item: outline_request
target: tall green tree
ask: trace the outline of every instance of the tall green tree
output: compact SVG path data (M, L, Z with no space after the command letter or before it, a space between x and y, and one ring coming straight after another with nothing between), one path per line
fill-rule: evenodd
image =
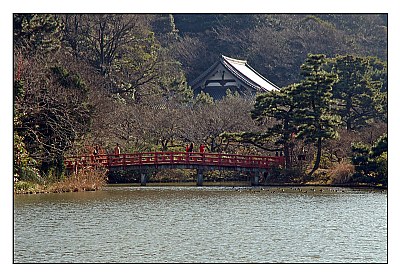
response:
M337 102L338 112L347 130L356 130L366 126L375 120L384 120L386 112L386 92L382 91L382 87L384 82L382 78L382 72L386 68L381 68L377 69L372 66L369 58L359 57L349 55L344 56L338 56L333 59L333 65L332 72L338 75L339 81L333 87L333 95Z
M136 61L139 65L145 61L145 53L149 51L148 41L149 32L146 15L108 14L66 14L58 16L65 26L64 33L64 39L74 52L84 60L88 61L105 76L109 76L111 79L115 78L113 71L121 71L121 69L126 63L131 64ZM140 68L135 67L131 74L138 74Z
M88 60L104 77L108 82L107 90L114 94L120 94L127 102L140 103L146 102L143 98L157 94L165 94L167 90L174 90L175 93L179 91L188 90L181 66L173 59L168 51L161 46L151 27L155 28L159 31L165 31L172 36L177 33L173 21L173 17L169 17L170 28L165 29L160 27L163 17L143 14L106 14L84 15L68 15L60 15L65 25L65 40L82 60ZM185 91L181 94L189 94Z
M374 96L374 104L377 116L375 119L382 121L387 123L388 107L388 81L387 62L383 61L377 57L368 57L370 68L371 81L381 83L379 93L377 90Z
M291 168L290 149L293 145L293 134L296 130L294 123L295 102L293 100L293 93L299 88L299 84L294 84L283 88L280 90L275 90L265 93L259 94L256 98L256 102L251 114L253 119L259 122L261 121L275 119L276 123L271 126L267 127L266 131L261 134L258 138L270 139L274 139L276 144L279 148L283 147L284 154L286 159L286 166ZM251 136L255 138L253 133Z
M143 38L142 37L141 29L143 20L140 15L133 16L121 14L87 14L81 15L67 14L65 15L59 15L60 19L64 22L65 28L64 32L65 40L77 54L86 59L104 75L108 75L114 62L124 51L124 47L131 45L133 41Z
M14 87L13 91L14 99L13 113L14 117L13 131L14 143L14 176L16 181L27 178L27 174L31 174L39 175L36 166L38 162L32 157L36 157L28 136L33 133L27 128L26 121L33 123L30 120L32 115L29 111L32 104L29 100L35 97L29 94L33 86L26 76L28 75L32 78L40 78L36 73L42 66L36 68L34 63L28 61L34 56L43 59L59 50L61 46L63 24L58 21L56 17L50 14L13 14L14 68ZM41 102L42 107L48 102ZM30 70L29 74L25 73Z
M62 25L56 16L45 14L14 14L14 53L16 57L14 67L16 71L14 83L14 135L17 145L14 149L17 166L24 166L28 164L37 164L45 173L54 169L59 176L62 172L63 162L63 156L66 150L71 148L76 140L90 128L90 121L91 107L88 101L88 90L79 73L67 68L68 61L72 63L67 49L63 51L58 51L62 45ZM35 159L26 163L27 157Z
M301 73L304 78L299 84L299 87L293 93L293 100L296 104L295 121L297 128L297 137L304 139L305 142L316 146L317 151L314 165L308 176L310 176L319 168L322 152L322 144L323 140L337 137L337 127L339 123L339 118L334 113L333 108L334 104L332 92L332 88L337 79L337 75L325 71L323 67L327 61L325 55L319 54L308 54L306 61L301 67Z

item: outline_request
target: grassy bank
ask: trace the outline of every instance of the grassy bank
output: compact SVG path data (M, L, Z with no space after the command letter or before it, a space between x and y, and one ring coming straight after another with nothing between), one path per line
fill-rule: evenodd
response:
M27 181L19 181L16 183L14 183L14 194L25 194L48 193L77 192L86 191L94 191L102 189L107 183L106 171L98 170L83 170L76 174L66 177L58 181L44 181L44 183L38 183Z
M261 182L257 187L264 188L291 189L286 191L297 192L296 187L303 187L303 191L314 192L327 189L327 191L336 187L351 188L367 188L383 190L388 188L378 184L353 182L351 180L352 170L347 167L344 167L339 170L318 170L312 179L305 180L300 174L287 171L280 171L275 172ZM65 178L59 181L44 181L40 183L25 181L20 181L14 184L14 194L22 194L53 193L71 192L92 191L101 190L107 183L107 174L105 170L84 170L76 174ZM195 172L190 170L166 170L154 174L148 181L146 186L196 186L195 177ZM231 172L216 172L212 171L207 174L203 186L222 186L241 187L246 182L251 187L250 180L244 179L242 175ZM118 184L110 184L111 186L126 185L135 185L140 186L140 181L136 179L135 181L121 182Z

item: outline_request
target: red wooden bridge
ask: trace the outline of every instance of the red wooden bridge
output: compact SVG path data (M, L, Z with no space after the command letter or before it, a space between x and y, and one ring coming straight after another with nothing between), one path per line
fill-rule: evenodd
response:
M203 181L203 170L228 170L247 171L254 174L256 179L251 182L258 185L258 174L269 171L272 167L284 166L284 157L280 156L266 156L242 155L218 153L180 152L143 152L141 153L129 153L117 155L112 154L72 156L65 159L65 166L68 172L72 172L87 167L97 167L101 166L111 170L140 170L142 173L142 184L146 183L146 170L153 168L174 168L197 169L198 175L197 184L201 185Z

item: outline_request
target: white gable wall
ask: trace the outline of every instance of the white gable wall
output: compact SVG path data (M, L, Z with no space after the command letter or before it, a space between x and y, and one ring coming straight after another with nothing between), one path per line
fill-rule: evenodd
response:
M223 85L228 88L234 86L238 88L242 85L246 86L245 84L232 74L221 64L219 64L210 75L207 79L204 80L201 86L203 88L207 86L208 87L217 87L217 86L221 87L222 85L218 82L223 80L226 81L230 81ZM207 80L208 81L213 81L211 82L206 85Z

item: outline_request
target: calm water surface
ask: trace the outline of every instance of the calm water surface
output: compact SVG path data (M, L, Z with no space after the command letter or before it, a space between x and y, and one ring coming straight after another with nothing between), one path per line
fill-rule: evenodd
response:
M76 193L29 195L15 195L14 200L14 263L62 263L66 262L149 263L175 262L180 263L240 263L296 263L300 262L313 263L387 263L387 192L361 191L346 189L329 193L296 193L263 191L258 188L206 187L108 187L104 191Z

